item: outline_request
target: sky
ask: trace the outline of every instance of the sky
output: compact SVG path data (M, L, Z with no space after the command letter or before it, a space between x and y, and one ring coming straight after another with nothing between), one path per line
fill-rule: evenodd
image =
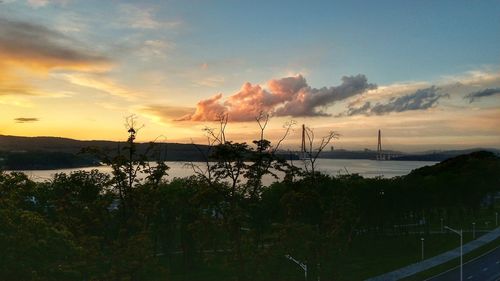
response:
M332 144L337 149L377 149L377 131L382 130L383 148L410 151L485 147L500 148L500 0L408 1L307 1L169 0L165 1L73 0L0 0L0 134L24 136L54 136L88 140L125 140L128 135L124 125L126 116L136 115L138 124L144 125L138 135L138 141L205 142L204 128L217 126L215 121L222 112L228 115L227 137L233 140L250 142L259 137L259 128L254 118L263 112L271 116L265 135L270 141L278 141L284 132L283 125L293 120L297 125L283 144L287 148L299 148L302 124L312 128L317 139L331 131L339 133L341 137Z

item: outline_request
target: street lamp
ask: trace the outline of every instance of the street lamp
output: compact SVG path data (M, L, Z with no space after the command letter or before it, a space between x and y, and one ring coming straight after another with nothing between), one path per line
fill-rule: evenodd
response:
M475 239L475 224L477 223L473 222L472 224L473 230L473 239Z
M463 281L463 234L462 230L459 231L451 228L447 226L445 226L445 228L455 233L460 236L460 281Z
M421 241L421 259L424 260L424 239L422 236Z
M307 281L307 264L301 262L297 260L290 255L285 255L286 258L292 261L301 267L304 271L304 276L306 281Z

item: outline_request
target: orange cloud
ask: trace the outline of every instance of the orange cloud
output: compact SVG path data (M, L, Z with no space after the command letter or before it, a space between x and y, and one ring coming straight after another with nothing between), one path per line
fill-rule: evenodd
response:
M342 83L338 86L318 88L320 89L310 87L303 76L299 75L297 76L271 80L267 84L267 90L258 85L253 85L250 83L244 83L239 92L232 95L224 101L222 101L222 94L218 94L208 99L198 102L195 112L177 119L184 121L213 121L222 113L228 113L230 121L251 121L262 112L266 112L278 116L291 116L296 117L319 116L328 116L330 115L322 110L327 107L338 101L360 94L370 89L374 89L376 85L368 83L367 78L363 75L351 76L342 78Z
M185 115L175 120L176 121L212 121L217 119L220 114L226 112L227 108L219 103L222 97L222 93L220 93L208 99L202 100L198 103L196 109L194 113Z

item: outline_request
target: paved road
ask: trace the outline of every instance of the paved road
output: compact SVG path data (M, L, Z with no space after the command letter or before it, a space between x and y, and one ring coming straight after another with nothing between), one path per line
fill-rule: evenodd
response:
M460 246L454 249L433 257L420 262L415 263L381 275L367 279L366 281L394 281L403 279L403 278L411 276L439 265L460 257ZM492 242L500 237L500 227L499 227L475 240L463 245L463 253L464 255L487 244ZM453 278L451 279L442 279L445 280L451 280L456 281L460 280L458 275L458 279ZM464 281L471 281L474 276L470 280L465 279L471 275L464 276ZM475 279L475 280L488 281L497 281L496 279L488 280ZM500 263L494 268L500 267ZM432 280L432 281L441 280L441 279ZM486 271L490 270L489 267Z
M463 265L463 281L500 281L500 247L498 247L493 250ZM456 281L460 280L460 266L426 280L427 281Z

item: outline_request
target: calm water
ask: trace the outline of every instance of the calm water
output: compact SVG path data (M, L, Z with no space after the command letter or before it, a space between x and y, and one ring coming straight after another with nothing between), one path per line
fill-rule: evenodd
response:
M388 178L407 174L412 170L424 166L428 166L436 164L438 162L414 161L385 161L346 159L317 159L317 170L330 175L340 175L348 173L358 173L364 177L371 177L382 176ZM51 179L55 173L69 173L73 171L80 170L91 171L89 170L96 169L104 173L110 173L112 168L105 166L93 167L70 169L44 170L26 171L21 171L29 175L34 181L42 181ZM167 165L170 167L168 179L176 177L186 177L193 174L193 170L184 162L167 162ZM303 162L297 160L292 163L297 166L303 166ZM273 181L272 177L264 180L267 185ZM203 163L198 163L202 168Z

